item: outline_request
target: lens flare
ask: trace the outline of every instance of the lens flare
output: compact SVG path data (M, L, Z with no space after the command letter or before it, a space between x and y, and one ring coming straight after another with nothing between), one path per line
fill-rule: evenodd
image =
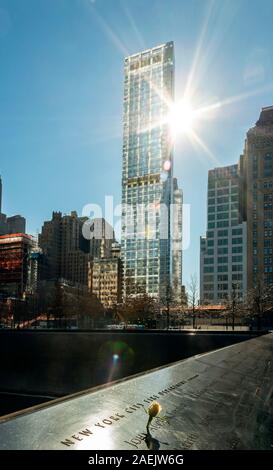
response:
M166 160L163 165L164 172L165 171L169 171L171 168L171 162L170 160Z
M106 379L108 383L109 382L121 376L121 373L129 372L134 363L134 353L132 349L125 342L121 341L107 341L100 347L99 354L99 366L107 375Z
M190 132L192 128L194 123L195 115L196 114L190 102L186 100L183 100L175 103L171 106L168 120L173 135L175 136L180 133L185 133Z

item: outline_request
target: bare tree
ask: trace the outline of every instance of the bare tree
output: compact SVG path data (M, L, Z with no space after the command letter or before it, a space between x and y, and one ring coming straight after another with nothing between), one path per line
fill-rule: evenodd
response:
M96 319L103 317L103 309L101 303L94 294L90 293L87 287L82 285L73 285L60 280L53 282L46 282L46 281L39 286L39 311L47 316L48 326L51 318L54 322L58 321L59 326L71 326L71 322L75 322L82 327L87 328L91 327Z
M196 274L192 275L191 275L189 284L187 292L188 304L191 309L192 315L192 327L195 328L196 326L196 309L198 302L198 287L197 278Z
M158 305L155 299L147 294L148 293L138 294L139 295L131 296L126 298L124 303L118 308L118 314L119 318L125 322L139 322L142 324L146 324L150 321L154 319L159 309Z
M94 325L95 320L98 320L99 318L103 318L103 314L104 310L102 305L98 299L95 295L89 292L83 292L74 299L76 307L76 314L78 322L81 327L89 328Z
M258 279L257 285L253 288L248 291L245 304L245 310L248 314L256 319L257 323L257 327L258 331L261 327L262 321L266 313L267 309L272 308L273 300L273 284L267 285L264 284L263 280Z
M231 323L232 329L233 331L235 328L235 319L238 318L240 312L239 301L237 290L237 287L235 283L232 283L232 289L230 293L226 295L226 299L225 297L224 302L225 309L223 312L222 317L223 315L226 320L226 328L228 328L228 320L231 319Z

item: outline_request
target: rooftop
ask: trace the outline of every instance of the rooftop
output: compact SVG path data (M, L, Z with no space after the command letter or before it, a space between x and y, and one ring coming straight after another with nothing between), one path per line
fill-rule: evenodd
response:
M260 127L262 126L273 125L273 106L269 106L267 107L263 107L261 111L259 119L256 123L256 126Z

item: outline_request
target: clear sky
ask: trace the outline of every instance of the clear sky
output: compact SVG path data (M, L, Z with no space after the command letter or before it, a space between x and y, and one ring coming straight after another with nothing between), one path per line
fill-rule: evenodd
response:
M223 103L197 123L195 131L199 141L191 141L187 136L179 137L176 144L174 173L184 191L184 202L191 205L191 245L184 253L184 283L195 271L199 276L199 237L206 230L206 207L207 173L209 168L236 163L243 148L246 130L258 119L260 107L273 104L273 0L214 0L0 0L0 170L4 184L3 211L9 215L17 213L26 216L28 232L34 234L40 230L43 221L50 219L53 209L67 213L75 209L81 214L83 206L88 203L104 204L104 195L113 195L115 204L120 204L121 184L123 56L172 40L175 44L176 68L176 96L182 98L189 75L193 105L199 107L218 102Z

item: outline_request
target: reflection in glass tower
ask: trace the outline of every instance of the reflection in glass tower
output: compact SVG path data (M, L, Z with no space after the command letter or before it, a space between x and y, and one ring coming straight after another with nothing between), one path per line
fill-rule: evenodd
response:
M124 265L124 295L146 292L165 303L171 290L172 282L171 229L172 225L170 210L173 196L172 168L173 156L173 144L168 116L174 99L174 49L172 41L152 49L127 57L124 64L125 79L124 96L122 194L123 211L122 216L122 250ZM181 290L181 278L178 283Z

